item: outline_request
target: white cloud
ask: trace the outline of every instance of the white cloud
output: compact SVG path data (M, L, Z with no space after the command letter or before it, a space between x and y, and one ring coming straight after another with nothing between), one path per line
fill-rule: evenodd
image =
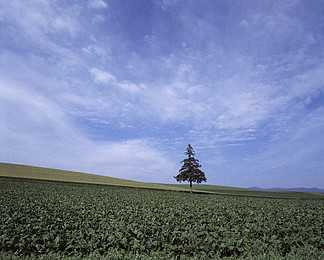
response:
M72 141L77 139L76 133L72 135L72 131L62 110L54 103L45 97L35 92L21 87L17 87L15 83L2 81L0 82L1 88L1 97L3 109L1 110L3 123L5 127L3 130L6 135L1 137L5 140L5 136L13 138L20 136L26 141L36 141L39 137L40 141L44 138L51 137L46 141L55 142L59 139L68 139Z
M314 68L306 71L294 77L291 82L292 87L291 88L291 93L294 99L295 98L305 98L309 96L312 96L321 90L324 90L324 73L323 75L324 68L324 64L320 64Z
M51 23L51 28L58 32L67 32L73 36L78 29L78 25L77 23L70 14L67 14L63 16L59 16L55 17Z
M90 68L90 72L94 78L95 82L103 83L105 84L110 83L115 84L117 80L115 76L114 76L108 72L103 71L96 68L92 68L91 70Z
M19 26L22 32L39 39L41 35L45 32L49 30L50 24L50 20L49 20L52 16L52 11L50 10L47 2L40 2L36 5L30 5L32 6L27 5L23 2L15 1L6 2L2 9L6 11L3 14L3 20L6 20L12 24L14 23ZM39 12L41 8L44 12Z
M144 139L140 139L117 142L113 141L98 142L90 139L71 124L68 117L62 108L36 92L27 90L25 86L20 88L14 82L0 82L1 90L1 128L1 143L0 156L3 161L35 165L103 174L109 176L145 181L160 182L172 180L174 165L162 154L153 147Z
M94 151L86 163L92 168L98 168L98 172L101 166L106 169L112 168L109 174L116 177L121 176L128 179L135 179L145 181L153 181L158 182L164 179L172 180L173 172L176 172L174 163L169 161L162 155L150 146L146 140L136 139L138 140L132 140L121 142L112 142L95 147L96 151Z
M108 6L104 0L89 0L88 6L92 8L99 9L104 9L108 7Z
M79 13L76 7L66 8L58 8L54 9L48 1L38 1L33 4L30 4L26 2L12 0L5 3L4 8L3 19L7 20L11 24L15 24L18 28L22 37L29 36L31 41L45 44L47 42L50 35L62 32L67 32L72 35L76 34L80 27L77 18Z
M130 82L132 81L124 80L120 81L113 75L108 72L95 68L90 69L90 71L93 77L95 82L100 83L107 84L111 84L117 86L126 91L130 93L136 93L147 88L145 84L137 84Z
M179 0L155 0L153 1L163 9L165 10L169 8L174 6L178 1Z
M302 115L298 118L295 119L295 123L283 135L269 143L266 150L259 154L257 156L254 160L258 166L258 170L267 174L266 179L271 179L272 173L278 174L277 179L283 179L282 183L286 182L286 187L293 187L294 185L287 182L289 178L291 182L296 182L298 186L308 185L312 179L320 179L319 174L322 174L324 164L322 159L318 160L324 151L324 139L321 137L324 130L324 111L322 106L309 115ZM301 179L291 180L293 179L287 177L295 174L297 172L301 172L306 175L305 179Z
M231 12L223 14L207 3L197 5L192 1L190 8L177 1L153 1L165 10L176 4L178 8L171 13L172 26L161 8L156 9L159 13L153 22L142 28L133 26L138 22L130 23L125 20L125 8L110 9L105 1L76 2L71 5L64 2L37 1L25 2L12 0L0 2L1 32L4 40L1 46L0 75L3 84L1 90L1 120L2 146L7 148L0 153L7 159L17 158L21 162L34 162L39 165L44 162L53 167L61 162L59 167L93 171L112 169L117 175L121 173L125 176L131 171L144 176L170 162L159 151L171 150L182 155L182 145L190 139L212 162L214 153L229 152L219 160L223 169L231 171L252 168L256 172L265 168L271 169L272 157L282 164L275 169L288 169L287 165L322 153L310 135L319 133L323 123L320 119L317 128L307 118L323 103L322 96L324 92L321 35L320 27L311 28L310 24L319 19L315 13L311 20L304 21L287 3L249 5L234 19ZM258 147L267 157L254 157L264 164L242 164L247 161L253 162L253 149L261 142L266 145ZM238 161L234 167L231 151L243 152L237 156ZM272 146L272 155L266 153L270 143L277 144L278 151ZM299 121L301 116L314 128L308 128ZM222 26L215 19L215 12L220 19L229 21ZM108 21L112 23L98 26L94 21ZM305 144L305 151L293 143ZM135 150L134 160L126 161ZM130 141L129 133L138 139ZM304 8L305 14L315 10ZM198 17L197 7L204 15ZM270 4L272 8L260 8ZM290 146L285 148L286 138ZM132 2L134 8L140 7ZM146 156L141 149L148 152Z
M128 92L141 94L137 103L131 102L133 109L127 111L128 116L136 116L134 111L146 111L147 118L153 116L160 119L164 122L176 122L188 126L190 121L191 128L199 133L207 129L208 133L206 139L203 134L197 135L196 140L202 138L212 142L225 142L234 143L254 140L258 138L249 130L262 131L262 127L266 124L273 125L266 135L274 135L288 127L291 119L288 115L293 106L296 110L300 99L311 102L310 96L315 95L323 87L320 83L322 82L321 66L290 79L291 90L286 87L287 79L280 81L275 80L271 81L270 67L264 64L247 67L242 74L238 74L229 79L222 79L215 82L213 88L207 88L194 72L192 66L181 64L176 68L172 67L176 71L174 81L167 85L150 84L150 87L123 80L117 80L111 73L96 69L91 70L95 80L122 88ZM264 74L270 75L264 83ZM219 135L212 135L215 131L223 134ZM121 102L129 101L122 98ZM280 125L277 130L275 125ZM298 88L302 89L297 92Z
M102 48L95 44L91 44L86 47L82 48L82 52L83 51L86 53L91 55L92 54L96 54L97 56L104 57L108 55L107 47L106 49Z
M138 85L133 83L129 81L124 80L124 81L116 83L116 85L125 90L128 92L133 93L135 93L141 90L143 90L147 88L145 84L142 84Z

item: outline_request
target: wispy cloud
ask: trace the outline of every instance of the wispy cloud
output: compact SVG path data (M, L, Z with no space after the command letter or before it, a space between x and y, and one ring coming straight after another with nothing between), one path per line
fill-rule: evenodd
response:
M108 72L102 71L98 69L94 68L92 68L91 70L90 68L90 73L93 75L95 83L96 82L100 82L105 84L108 83L112 83L112 84L116 83L117 80L115 76L114 76Z
M152 173L159 170L159 176L155 177L155 181L172 181L169 173L175 170L174 162L170 162L167 158L153 147L144 139L138 139L118 142L112 141L98 142L90 139L70 123L70 118L61 107L52 102L47 98L36 92L32 92L15 85L13 82L1 82L1 107L5 114L1 118L1 130L2 136L1 147L1 159L7 161L59 168L99 173L105 175L144 181L150 181Z
M107 3L103 0L89 0L89 7L97 9L108 8L108 7Z
M296 176L296 184L312 178L319 184L323 166L320 158L323 153L321 132L324 128L324 123L321 119L324 93L323 30L321 9L301 1L246 4L242 6L234 2L218 3L211 1L183 3L179 1L134 2L129 5L101 0L84 1L72 3L43 1L27 3L13 0L0 2L0 32L1 132L1 160L104 173L115 176L147 180L152 172L162 172L160 181L171 179L186 146L190 141L200 155L211 183L241 186L265 185L266 181L279 185Z
M127 80L118 81L116 77L108 72L104 71L102 71L96 68L92 68L91 70L90 68L90 72L94 78L94 81L98 83L109 84L120 87L121 88L128 92L133 93L140 92L138 91L143 90L147 88L144 84L140 84L138 85Z

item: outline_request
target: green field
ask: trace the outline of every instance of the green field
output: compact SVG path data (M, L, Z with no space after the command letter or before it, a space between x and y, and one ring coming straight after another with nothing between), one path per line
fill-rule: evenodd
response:
M22 179L0 178L0 259L161 259L324 259L324 200L291 200L222 196L142 189L69 183L61 183Z

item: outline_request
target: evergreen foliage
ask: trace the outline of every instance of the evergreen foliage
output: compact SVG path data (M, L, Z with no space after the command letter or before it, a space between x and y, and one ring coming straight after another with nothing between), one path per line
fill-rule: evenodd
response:
M201 183L202 181L206 182L207 178L205 176L204 172L199 169L202 166L199 164L199 160L194 158L195 153L194 150L190 144L189 143L185 153L188 157L180 162L183 163L178 175L173 177L179 182L186 181L190 182L190 193L192 193L192 182Z

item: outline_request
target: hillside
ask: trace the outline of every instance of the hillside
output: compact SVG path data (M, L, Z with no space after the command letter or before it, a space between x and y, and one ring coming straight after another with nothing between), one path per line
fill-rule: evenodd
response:
M123 179L93 174L70 171L60 170L48 168L6 163L0 163L0 177L18 178L48 181L80 183L102 185L118 186L123 187L139 188L163 190L174 191L189 192L189 184L172 184L150 183L134 181ZM269 191L253 190L249 189L223 186L200 184L194 184L193 189L194 193L205 193L218 195L237 196L249 197L268 198L303 199L324 199L324 194L319 194L302 192L288 191Z
M53 169L40 167L31 166L16 164L4 163L0 163L0 177L22 178L27 179L45 180L52 181L66 182L83 183L105 185L120 186L125 187L142 188L155 189L177 191L189 191L184 187L176 187L168 186L161 184L148 183L128 180L124 179L110 177L86 173Z

